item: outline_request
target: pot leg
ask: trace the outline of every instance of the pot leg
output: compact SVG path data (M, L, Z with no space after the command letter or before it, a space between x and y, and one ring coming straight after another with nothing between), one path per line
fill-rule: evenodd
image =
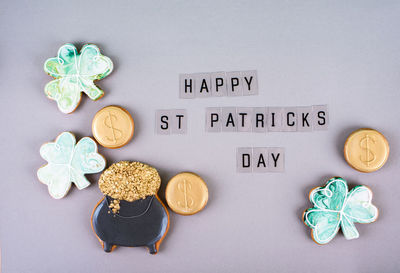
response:
M157 254L157 250L155 244L150 245L147 246L149 250L150 255L151 254Z
M104 242L104 251L107 252L111 252L113 245L107 242Z

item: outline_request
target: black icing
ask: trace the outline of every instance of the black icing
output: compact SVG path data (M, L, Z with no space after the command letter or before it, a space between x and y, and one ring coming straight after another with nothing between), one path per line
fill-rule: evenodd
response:
M120 201L120 210L118 214L114 214L109 208L109 204L113 199L108 196L94 209L92 220L93 227L95 232L104 243L104 251L110 252L114 245L131 247L144 246L148 247L150 254L157 254L156 243L163 237L167 230L168 222L168 215L166 209L154 195L132 202L124 201Z

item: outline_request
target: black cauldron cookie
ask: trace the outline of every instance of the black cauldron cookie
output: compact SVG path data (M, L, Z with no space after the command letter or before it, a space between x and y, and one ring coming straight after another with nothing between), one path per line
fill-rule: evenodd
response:
M91 219L92 228L106 252L110 252L117 246L126 246L131 247L144 246L148 248L151 254L157 254L160 244L167 233L169 228L169 215L166 208L157 195L161 182L160 177L156 169L148 165L138 162L121 161L113 164L106 170L102 174L99 180L99 188L105 196L96 206L93 211Z

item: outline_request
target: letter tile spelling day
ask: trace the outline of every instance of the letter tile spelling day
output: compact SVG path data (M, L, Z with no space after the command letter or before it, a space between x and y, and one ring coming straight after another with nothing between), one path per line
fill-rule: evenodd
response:
M237 149L236 157L237 161L237 172L245 173L249 173L253 172L257 173L274 172L284 172L285 166L285 152L284 148L280 147L241 147Z

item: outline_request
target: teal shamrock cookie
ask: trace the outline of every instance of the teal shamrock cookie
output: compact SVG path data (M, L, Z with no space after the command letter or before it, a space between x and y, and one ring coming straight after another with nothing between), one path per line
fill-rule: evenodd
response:
M49 163L39 168L37 172L38 180L47 185L49 193L54 199L59 199L65 196L74 182L78 189L84 189L90 185L89 181L85 178L85 174L97 173L101 171L105 168L106 164L104 157L97 152L97 145L95 141L89 137L84 137L77 143L74 135L69 132L64 132L56 138L55 142L51 142L43 144L40 149L40 156Z
M340 227L344 235L347 240L359 238L359 234L354 223L372 223L378 218L378 209L371 203L372 199L372 192L368 187L361 185L354 187L349 193L347 183L343 178L336 177L329 180L324 187L318 187L313 189L310 193L309 197L311 202L314 206L306 210L303 214L303 220L306 225L312 229L311 234L315 242L319 244L325 244L329 242L334 238Z
M56 101L60 111L64 113L70 113L74 111L80 103L81 97L81 92L85 93L93 100L98 100L104 95L104 91L97 87L94 83L95 80L103 79L111 73L113 69L113 64L110 58L101 55L98 47L93 44L88 44L84 45L79 53L74 45L70 44L64 44L58 51L57 57L48 59L43 66L46 73L55 78L45 86L45 93L48 98Z

